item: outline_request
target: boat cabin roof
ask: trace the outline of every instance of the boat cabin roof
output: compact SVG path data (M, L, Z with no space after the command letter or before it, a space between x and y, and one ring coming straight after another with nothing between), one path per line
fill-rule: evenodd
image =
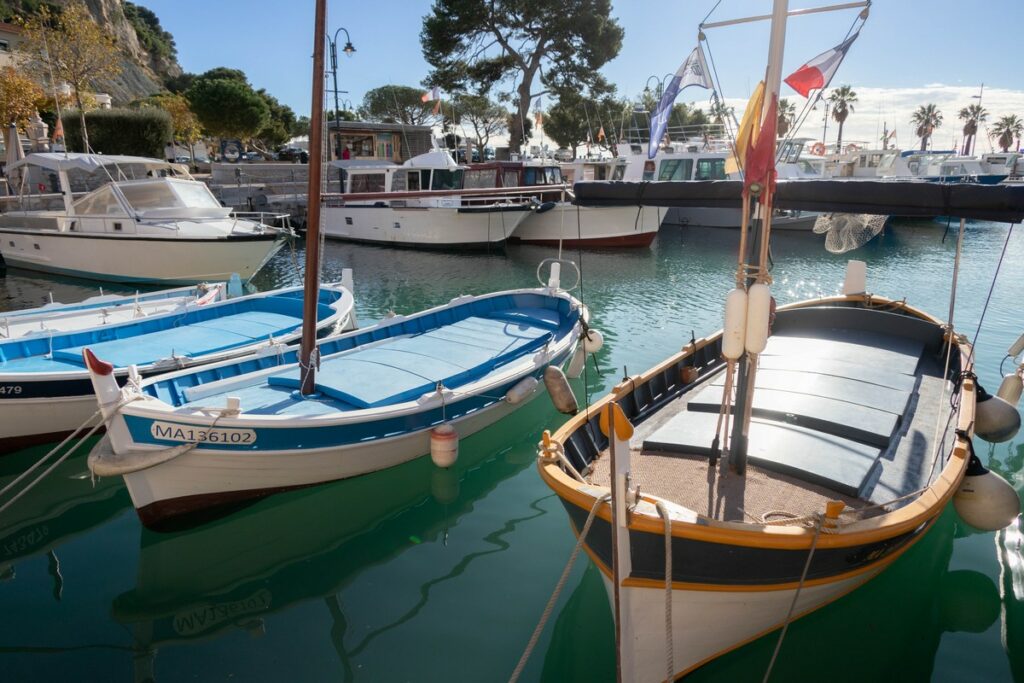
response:
M11 165L10 170L28 166L35 166L54 171L62 171L77 170L91 173L109 166L141 166L147 171L171 171L171 175L181 175L189 178L188 170L183 166L156 159L135 156L86 154L82 153L33 153Z

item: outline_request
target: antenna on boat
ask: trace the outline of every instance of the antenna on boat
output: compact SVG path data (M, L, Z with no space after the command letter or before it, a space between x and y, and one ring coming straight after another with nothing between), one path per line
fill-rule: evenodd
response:
M316 346L316 332L319 294L320 230L324 96L324 42L326 19L326 0L316 0L310 132L305 273L303 307L303 322L300 352L300 393L306 397L315 391L315 373L318 357Z

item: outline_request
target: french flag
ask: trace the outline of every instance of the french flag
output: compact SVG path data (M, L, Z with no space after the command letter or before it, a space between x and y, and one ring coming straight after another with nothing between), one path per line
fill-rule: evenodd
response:
M785 79L785 83L807 99L811 90L822 89L828 86L850 47L859 34L859 31L839 45L817 56L801 67Z

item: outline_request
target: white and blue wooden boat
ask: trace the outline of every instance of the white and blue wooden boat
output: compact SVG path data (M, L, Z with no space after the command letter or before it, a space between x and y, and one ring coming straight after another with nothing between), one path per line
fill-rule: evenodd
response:
M52 302L39 307L0 313L0 339L11 339L19 337L78 330L130 321L179 310L187 305L199 302L207 303L226 298L226 283L213 283L147 292L137 292L133 295L111 294L100 294L75 303Z
M123 383L133 365L140 377L233 358L254 352L275 353L284 345L298 340L302 321L303 288L292 287L211 303L198 302L166 313L128 322L0 341L0 453L31 444L51 441L77 428L98 409L82 357L82 349L89 346L110 360L117 369L113 376ZM326 287L319 297L317 326L320 331L337 332L350 328L353 317L353 296L347 288Z
M389 318L378 325L319 342L315 392L305 397L299 392L300 372L297 350L226 362L178 372L118 387L101 350L84 351L99 401L109 421L108 435L90 457L90 466L97 475L122 475L143 523L155 526L173 517L265 495L275 491L341 479L387 468L429 453L432 429L446 423L464 437L492 424L538 394L538 380L549 365L561 365L575 350L585 315L583 306L564 290L543 287L456 298L447 304L412 315Z

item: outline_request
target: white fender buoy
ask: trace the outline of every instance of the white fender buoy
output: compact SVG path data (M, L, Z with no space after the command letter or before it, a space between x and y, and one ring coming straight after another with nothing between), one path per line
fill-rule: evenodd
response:
M515 405L527 400L533 393L539 383L537 379L532 376L525 377L507 391L504 399L509 403Z
M726 299L722 341L722 355L729 360L737 360L743 355L746 340L747 304L747 291L737 287L728 294Z
M1008 352L1008 356L1015 357L1021 354L1024 349L1024 334L1023 332L1014 343L1009 347Z
M768 341L771 310L771 294L769 286L763 283L757 283L749 286L747 300L745 347L746 351L753 354L758 354L764 351Z
M953 498L954 507L961 518L972 527L986 531L995 531L1005 528L1020 514L1020 499L1014 488L1004 479L983 466L977 456L972 453L965 476Z
M1021 376L1021 370L1017 372L1009 374L1004 377L996 394L996 396L1002 399L1011 405L1017 405L1021 397L1024 386L1024 381Z
M569 385L567 378L560 368L550 365L544 370L544 383L553 404L559 412L570 415L575 415L579 410L578 403Z
M454 464L458 456L458 435L454 427L449 424L443 424L430 430L430 453L432 461L437 467L446 468Z
M989 394L978 384L978 398L976 406L974 429L977 436L991 443L1000 443L1012 439L1017 433L1021 425L1021 417L1016 407L1001 397Z
M601 332L592 328L588 328L582 338L583 347L586 353L595 354L603 347L604 339Z
M586 360L586 351L584 350L582 340L577 345L566 370L566 375L571 379L575 379L581 376L585 366Z

